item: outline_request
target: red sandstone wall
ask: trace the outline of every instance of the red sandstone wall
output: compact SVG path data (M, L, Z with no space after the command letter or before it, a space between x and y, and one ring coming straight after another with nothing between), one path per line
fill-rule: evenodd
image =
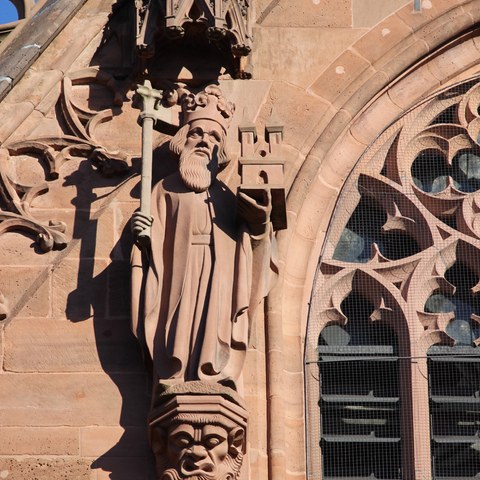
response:
M273 107L285 123L285 141L292 155L287 161L289 229L278 237L282 262L281 281L268 302L268 321L272 326L266 345L263 324L255 325L244 378L245 394L251 414L249 467L244 476L266 480L269 454L273 480L305 478L303 387L303 348L306 316L313 275L333 207L344 180L368 144L399 114L444 82L469 68L476 73L479 43L476 38L464 39L461 48L449 48L398 81L404 71L454 36L478 22L480 1L436 0L424 2L423 14L413 12L412 2L404 0L360 0L291 2L286 0L259 0L256 5L255 45L252 60L254 79L249 93L244 81L228 87L240 102L252 103L261 127ZM0 287L13 314L1 326L0 417L0 477L10 479L147 479L152 470L144 429L148 398L148 384L136 344L129 331L128 302L129 216L138 204L135 179L106 179L93 170L87 160L74 159L64 164L49 193L35 200L31 207L38 218L64 220L70 244L64 251L36 254L31 237L11 232L0 237ZM110 0L90 0L0 105L0 139L2 143L45 135L57 135L64 131L55 106L60 94L62 76L88 66L101 41L101 30L111 10ZM127 109L98 135L134 155L139 152L139 134L134 112ZM43 175L36 159L21 154L9 167L15 179L28 181ZM104 87L78 87L73 96L80 103ZM267 402L272 413L268 427Z

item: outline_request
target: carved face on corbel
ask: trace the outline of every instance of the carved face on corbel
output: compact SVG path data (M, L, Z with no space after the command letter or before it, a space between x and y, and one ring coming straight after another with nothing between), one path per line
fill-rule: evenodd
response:
M245 429L239 426L227 425L231 422L218 423L218 417L209 419L207 415L201 415L199 422L176 419L168 428L156 427L153 433L153 445L157 463L158 478L162 480L234 480L238 478L242 462L245 439Z

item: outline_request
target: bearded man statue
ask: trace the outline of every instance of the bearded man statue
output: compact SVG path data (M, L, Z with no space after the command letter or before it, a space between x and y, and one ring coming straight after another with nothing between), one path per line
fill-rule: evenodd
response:
M154 379L157 383L172 384L197 380L220 383L234 388L242 370L247 349L249 329L256 308L268 292L276 271L273 255L273 232L270 220L271 198L266 192L263 201L256 200L240 191L236 197L227 186L217 179L217 174L229 162L225 149L225 140L228 126L234 111L234 105L226 101L218 87L211 85L197 95L185 94L181 99L183 126L170 142L170 150L179 157L178 171L161 180L152 190L152 216L135 213L132 220L132 231L137 238L147 226L151 226L150 248L134 248L132 278L132 311L133 331L145 346L153 363Z

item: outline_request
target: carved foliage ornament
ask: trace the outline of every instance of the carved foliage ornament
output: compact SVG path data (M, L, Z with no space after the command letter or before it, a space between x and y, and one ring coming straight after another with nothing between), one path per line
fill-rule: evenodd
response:
M60 169L65 162L74 157L89 158L98 170L105 175L112 175L125 172L128 167L126 162L127 156L120 153L110 153L95 136L95 130L101 123L111 120L113 114L111 109L105 109L98 112L77 105L72 97L72 88L78 84L99 83L111 89L115 104L122 102L115 87L113 78L95 69L86 69L65 77L63 81L63 90L59 100L64 120L68 126L69 134L58 136L45 136L5 143L0 151L0 195L2 202L0 213L0 234L10 231L26 232L36 236L36 242L41 250L45 252L54 249L63 249L67 246L66 227L65 223L52 219L47 222L37 220L32 211L32 202L39 196L48 192L52 181L58 180ZM33 184L25 185L13 178L10 172L17 161L23 156L35 159L44 167L45 175Z

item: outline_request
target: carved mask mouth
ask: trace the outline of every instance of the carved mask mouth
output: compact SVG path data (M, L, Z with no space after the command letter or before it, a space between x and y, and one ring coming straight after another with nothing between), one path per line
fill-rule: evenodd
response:
M211 155L211 151L206 147L198 147L193 150L194 153L199 154L203 156L206 156L210 161Z
M205 460L195 461L189 457L187 457L181 462L180 469L181 473L187 478L194 476L196 476L207 479L214 479L216 469L214 464L210 460Z

